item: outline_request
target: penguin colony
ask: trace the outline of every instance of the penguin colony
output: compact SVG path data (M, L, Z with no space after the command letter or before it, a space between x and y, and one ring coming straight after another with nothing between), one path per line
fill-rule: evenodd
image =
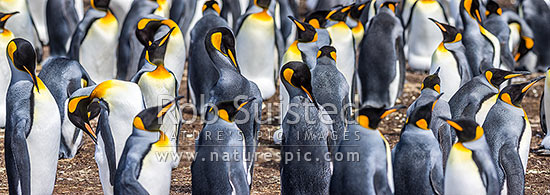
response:
M85 12L82 0L5 0L0 2L0 55L0 127L5 128L5 162L10 194L51 194L54 190L58 159L72 159L89 136L95 144L95 157L104 194L169 194L172 170L178 166L180 159L159 160L154 156L160 152L178 152L179 131L183 129L180 104L187 99L205 122L195 143L195 159L191 166L192 194L252 194L251 189L263 102L280 91L280 128L273 140L281 147L280 181L283 194L524 194L526 170L532 129L521 101L532 86L550 75L550 5L542 0L522 0L506 9L493 0L154 0L90 0ZM409 107L395 104L402 93L407 68L431 73L421 82L421 94ZM378 126L383 119L401 109L406 109L407 117L397 145L392 149ZM546 80L540 107L542 129L546 132L550 123L550 81ZM512 82L513 78L525 76L538 71L546 71L545 75L526 82ZM547 134L536 153L550 155L550 138ZM212 154L233 153L234 158L220 160L211 158ZM338 154L357 153L357 159L341 159ZM44 46L49 46L49 58L42 59ZM188 88L187 94L178 94L181 85ZM94 130L91 120L98 120ZM185 69L187 80L183 83Z

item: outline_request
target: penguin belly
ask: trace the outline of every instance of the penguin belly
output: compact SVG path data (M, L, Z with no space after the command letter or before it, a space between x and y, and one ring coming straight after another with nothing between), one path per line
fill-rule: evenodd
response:
M268 14L266 13L260 13L249 16L244 22L237 36L237 55L237 60L241 67L241 71L242 75L256 84L260 90L263 99L267 99L274 95L276 90L275 81L276 60L275 33L274 19L269 16L263 16Z
M177 80L178 85L180 84L184 74L186 58L186 53L184 37L179 28L176 28L171 34L167 47L165 57L165 64L166 68L172 72Z
M355 58L356 60L354 43L353 34L351 30L344 22L340 22L328 28L327 29L329 33L332 40L331 46L335 47L337 52L336 65L338 69L344 76L351 89L353 77L355 70Z
M11 70L6 57L5 50L1 50L0 55L0 111L0 128L5 128L6 120L6 96L11 79ZM5 29L4 32L0 33L0 48L7 48L7 44L14 38L13 33Z
M116 77L116 50L118 41L117 36L118 23L112 14L108 13L105 17L101 18L94 22L88 30L87 34L82 43L79 53L79 60L90 76L95 82L100 83L104 81L112 79Z
M476 113L475 118L477 123L480 124L484 124L484 122L488 113L493 105L496 103L498 96L498 94L495 94L490 98L482 102L481 106L478 112Z
M530 145L532 133L531 125L527 117L528 116L524 116L525 124L521 138L519 144L518 152L523 166L524 173L526 173L526 171L528 160L528 156L530 149Z
M34 109L31 130L26 140L29 154L31 176L31 194L49 193L53 193L56 178L56 174L59 151L60 135L59 131L61 127L60 121L59 110L54 98L39 78L37 78L38 85L40 86L40 92L37 92L34 88Z
M521 37L520 32L521 27L520 24L516 23L512 23L508 25L508 26L510 30L509 41L508 43L509 51L512 51L514 55L517 51L516 47L519 46Z
M486 189L481 179L481 176L479 172L479 169L472 157L472 150L467 149L463 146L459 146L456 144L452 148L449 155L445 172L445 181L444 190L445 194L458 195L482 194L486 194Z
M31 11L32 15L33 22L38 33L40 40L44 43L42 44L47 45L49 41L48 33L46 23L46 4L48 0L28 0L29 4L29 10Z
M412 19L409 25L410 29L408 35L409 39L408 46L408 57L410 68L417 70L429 70L430 68L431 57L438 45L443 39L440 31L434 23L427 18L432 18L441 21L446 21L442 9L437 1L419 1L416 6L411 15Z
M396 61L395 66L396 74L394 78L390 84L389 87L390 107L395 105L395 103L397 99L399 91L399 84L401 75L400 74L400 68L399 61Z
M66 148L68 153L64 154L66 158L73 158L76 154L82 142L82 132L81 130L76 128L73 123L69 120L68 115L68 109L64 109L64 118L62 119L61 128L61 135L64 139L65 144L64 142L63 144L69 148ZM64 105L65 103L65 108L68 108L68 105L69 99L66 99Z
M27 40L32 43L36 50L40 50L42 49L37 49L42 47L41 43L39 39L37 31L35 30L31 15L30 15L26 1L16 0L7 0L5 1L0 1L0 12L8 13L18 11L19 13L12 16L9 20L10 21L5 24L5 28L11 30L13 34L17 37L23 38Z
M430 70L430 74L432 74L439 68L441 68L439 74L441 78L441 92L444 93L441 98L446 101L449 101L453 95L457 92L460 87L461 79L460 73L459 73L457 61L455 59L453 54L442 46L438 46L440 47L434 53L432 57L431 67Z
M175 146L164 145L162 146L157 142L151 146L151 149L149 153L147 153L142 162L141 171L138 178L138 182L151 194L170 194L171 175L172 169L171 162L172 162L171 158L175 153Z

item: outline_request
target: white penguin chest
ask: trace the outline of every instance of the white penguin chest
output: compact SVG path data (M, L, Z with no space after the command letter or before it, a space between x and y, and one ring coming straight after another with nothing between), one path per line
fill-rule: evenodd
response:
M162 100L170 99L171 101L175 96L176 86L176 82L173 76L169 72L167 77L160 78L153 76L149 76L153 73L145 73L138 82L144 98L146 107L151 107L161 105L163 104Z
M480 171L478 167L475 163L472 157L472 151L466 148L459 143L457 143L451 149L447 163L445 174L445 181L444 190L446 194L460 195L481 194L486 194L486 189L481 179Z
M183 35L179 29L177 28L173 30L178 32L172 32L167 47L165 57L165 65L167 69L174 73L174 75L178 82L178 84L181 83L181 78L182 80L185 67L186 55L185 43Z
M481 107L478 112L477 112L475 117L478 124L484 124L484 122L488 113L492 106L496 103L498 96L498 94L495 94L490 98L485 101L481 104Z
M433 53L431 66L430 71L431 74L435 72L439 67L440 69L439 76L446 79L441 79L441 92L445 92L444 93L441 98L446 101L449 101L450 99L456 92L460 88L461 78L458 67L458 64L452 53L444 48L441 44L437 50Z
M532 134L531 124L526 116L524 117L525 123L525 128L523 131L519 145L519 149L518 150L523 167L524 172L525 174L527 166L528 160L528 156L530 148L530 145Z
M241 67L241 71L245 77L249 76L256 77L269 75L271 78L275 67L275 30L274 21L271 17L267 18L260 18L254 14L247 18L242 25L236 38L237 59ZM258 13L259 16L262 13Z
M118 40L117 41L118 23L114 17L114 16L108 14L106 17L96 20L90 27L85 38L84 39L80 48L79 53L80 62L89 74L92 79L98 83L114 78L116 75L116 51Z
M353 34L350 28L344 22L340 22L328 28L327 29L332 40L331 46L335 48L337 52L336 65L338 69L344 76L347 82L350 87L352 86L353 74L355 70L355 58L354 41Z
M168 145L161 146L158 144L153 144L150 151L146 155L143 160L140 174L138 178L138 182L151 194L169 194L170 190L171 175L173 158L176 154L175 147Z

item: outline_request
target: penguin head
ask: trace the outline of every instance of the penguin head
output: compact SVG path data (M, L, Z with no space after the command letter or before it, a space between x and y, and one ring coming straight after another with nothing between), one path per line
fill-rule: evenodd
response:
M464 119L452 120L448 118L442 117L439 118L443 120L447 123L454 129L458 138L458 142L462 142L460 143L466 142L473 141L477 140L483 136L484 132L483 128L477 124L474 120Z
M423 80L421 87L421 91L425 89L431 89L437 92L438 93L440 93L440 78L438 75L440 68L438 68L435 73L428 76Z
M317 59L326 58L327 58L335 62L337 58L337 56L336 49L334 47L330 46L324 46L318 51L317 55Z
M359 4L356 4L351 7L351 9L349 13L349 17L355 20L359 20L362 14L364 9L369 1Z
M318 106L316 100L312 94L311 73L308 66L304 62L292 61L284 65L281 69L280 76L281 80L287 89L291 88L295 88L305 93L309 97L316 107Z
M6 51L8 55L8 61L11 66L12 74L12 80L17 79L21 79L32 80L33 84L38 91L39 87L37 83L36 68L36 54L34 49L31 43L25 39L19 38L15 38L9 42Z
M148 108L143 110L134 117L133 123L133 127L136 129L155 132L161 131L160 128L162 124L164 117L168 111L176 105L179 100L183 98L183 96L178 96L173 100L161 106L157 106Z
M242 99L231 101L221 101L216 103L215 106L210 108L208 112L212 112L221 119L228 122L232 123L235 119L236 116L242 109L245 106L256 99L255 97L251 97L247 99Z
M87 134L91 137L94 142L97 142L97 136L95 130L93 130L90 124L90 119L94 118L99 113L97 109L91 109L97 107L89 106L92 104L92 100L88 94L76 94L76 96L70 97L67 108L69 120L78 128L82 129ZM89 111L94 110L94 113ZM93 88L88 91L91 92Z
M396 12L397 2L390 1L386 1L384 2L380 5L380 9L387 8L390 10L394 13Z
M533 49L534 43L533 39L529 37L525 36L521 36L521 38L520 43L518 47L518 51L514 58L517 63L522 58L527 54L527 53Z
M265 10L268 9L270 4L271 4L271 0L254 0L254 5L255 5Z
M463 6L465 10L466 10L470 17L477 21L477 22L482 23L482 19L480 11L480 4L479 0L463 0Z
M296 26L297 28L297 40L304 43L307 42L313 42L317 41L318 37L318 36L317 32L313 26L307 23L302 22L295 18L291 16L288 16L290 20L292 20Z
M145 55L145 59L150 63L156 65L164 65L164 59L170 35L174 29L175 28L173 28L164 35L164 36L159 39L158 39L153 42L149 42L149 44L146 49Z
M502 15L502 10L497 2L492 0L490 0L487 2L485 15L488 16L492 15L493 14L500 15L498 16Z
M459 31L459 30L454 27L447 24L441 23L432 18L428 18L435 23L442 33L443 37L443 43L454 43L462 40L462 35Z
M206 10L213 10L218 13L218 16L221 12L221 9L218 3L214 0L210 0L205 2L202 8L202 10L203 14Z
M13 16L14 15L19 13L17 10L16 12L6 13L0 12L0 29L4 29L5 25L5 24L9 18Z
M145 17L139 20L139 21L136 28L136 36L137 38L143 46L147 48L147 47L151 41L152 42L154 39L155 34L162 24L162 20L152 15L149 15Z
M513 72L500 69L496 68L490 68L484 72L484 75L487 81L494 87L498 89L502 83L509 79L529 74L529 72Z
M327 20L341 22L345 22L346 19L348 15L351 10L352 6L354 6L354 4L346 6L343 7L337 8L336 8L329 12L327 16L326 17Z
M90 4L92 8L99 10L106 11L110 8L109 7L110 0L90 0Z
M412 124L413 125L421 129L426 130L430 130L429 127L430 122L432 117L432 112L439 99L443 94L442 92L441 94L437 96L435 101L429 103L416 108L417 109L413 110L409 117L406 120L406 125Z
M504 102L517 107L521 107L521 103L523 98L528 90L537 82L545 78L545 76L541 76L534 79L528 82L517 84L513 84L508 86L503 89L499 95L498 99Z
M205 45L207 50L211 53L215 52L219 52L230 59L230 63L239 71L240 71L236 58L235 45L235 38L231 30L225 27L219 27L211 30L207 33L205 40Z
M375 108L368 106L364 107L359 110L358 116L356 120L359 124L361 126L368 129L377 129L378 125L379 125L380 121L390 114L399 110L407 107L402 105L398 105L391 108Z
M305 22L317 29L325 28L327 24L327 20L326 18L330 11L329 11L319 10L321 11L316 11L310 14L306 17Z

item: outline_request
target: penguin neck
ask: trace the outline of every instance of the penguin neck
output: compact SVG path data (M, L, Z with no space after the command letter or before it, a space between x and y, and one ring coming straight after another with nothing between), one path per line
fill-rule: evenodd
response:
M336 67L336 62L333 60L327 57L322 57L317 59L317 63L315 67L324 66L332 66Z
M257 19L263 21L269 21L273 20L273 17L270 16L268 12L268 9L265 9L261 8L264 9L260 12L256 13L252 15L254 19Z
M207 15L212 15L219 16L219 13L216 11L210 8L206 9L203 13L203 17Z
M158 64L160 65L156 65L156 69L150 72L149 71L149 76L153 77L154 78L160 79L164 79L168 78L172 76L170 72L165 68L164 64Z
M306 92L291 85L285 81L283 81L283 83L288 92L290 98L289 101L293 98L296 97L301 96L307 99L309 99L309 97Z
M217 69L220 74L222 74L223 71L221 70L231 70L235 71L236 69L238 72L238 68L233 65L228 57L220 52L214 49L216 51L212 52L209 52L211 59L214 63L214 67Z

